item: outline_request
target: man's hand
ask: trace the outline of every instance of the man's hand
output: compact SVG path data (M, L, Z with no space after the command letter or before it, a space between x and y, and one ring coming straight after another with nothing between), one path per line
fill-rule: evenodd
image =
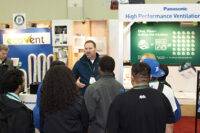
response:
M77 86L80 88L84 88L86 85L80 82L80 77L79 77L76 82Z

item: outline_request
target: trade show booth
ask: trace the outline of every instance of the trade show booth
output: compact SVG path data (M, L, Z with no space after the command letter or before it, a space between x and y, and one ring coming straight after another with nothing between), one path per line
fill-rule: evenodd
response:
M119 52L120 57L120 61L119 68L124 71L122 72L119 71L121 77L118 78L123 82L126 89L132 88L131 81L131 68L130 64L140 61L141 57L144 53L150 53L154 54L159 62L168 65L169 69L169 74L167 80L171 85L175 95L181 105L182 112L182 116L195 116L196 109L197 77L197 70L200 70L200 63L198 59L199 55L199 30L200 26L198 22L200 15L198 11L199 5L195 4L163 4L131 5L121 4L119 7L119 48L124 50ZM195 65L196 71L191 71L193 75L191 77L183 76L183 72L179 72L179 68L184 62L189 62Z

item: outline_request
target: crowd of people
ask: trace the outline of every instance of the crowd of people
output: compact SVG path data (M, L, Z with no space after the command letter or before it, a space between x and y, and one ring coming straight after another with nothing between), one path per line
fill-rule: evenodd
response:
M19 95L24 89L24 75L19 69L13 68L6 71L3 77L0 88L2 90L0 96L0 133L34 133L36 128L42 133L115 133L173 133L173 124L180 118L176 119L176 113L179 108L170 85L165 80L168 73L167 65L159 64L155 57L149 57L149 53L140 59L142 60L132 65L131 74L131 81L133 88L127 91L126 91L122 84L115 79L114 68L115 70L115 62L113 58L109 56L100 57L96 50L96 43L91 40L85 41L85 53L75 64L72 70L64 65L65 63L58 61L54 61L38 88L36 105L33 112L24 105L21 101ZM1 53L1 48L0 51L0 64L2 64Z

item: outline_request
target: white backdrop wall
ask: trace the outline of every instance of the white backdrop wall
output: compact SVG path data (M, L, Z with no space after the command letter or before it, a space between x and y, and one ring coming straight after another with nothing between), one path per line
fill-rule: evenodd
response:
M118 49L119 45L119 24L118 20L109 20L109 55L114 58L115 62L116 66L115 64L115 69L114 71L116 79L119 80L119 56L118 52L119 48Z

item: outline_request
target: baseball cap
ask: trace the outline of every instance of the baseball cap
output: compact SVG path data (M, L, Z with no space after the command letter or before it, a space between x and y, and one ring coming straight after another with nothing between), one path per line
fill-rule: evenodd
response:
M142 61L142 62L147 64L151 69L151 74L153 78L157 78L162 77L166 74L165 73L161 68L160 70L159 63L157 60L151 58L147 58Z

